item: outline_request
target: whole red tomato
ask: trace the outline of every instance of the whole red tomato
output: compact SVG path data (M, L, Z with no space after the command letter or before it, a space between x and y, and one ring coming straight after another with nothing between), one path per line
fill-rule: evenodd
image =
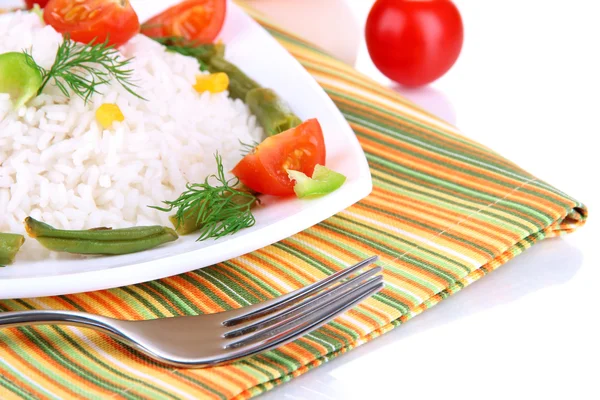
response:
M418 86L430 83L442 76L450 69L459 56L463 42L463 26L460 14L454 3L448 0L378 0L371 10L366 23L366 41L371 58L379 70L389 78L405 86Z

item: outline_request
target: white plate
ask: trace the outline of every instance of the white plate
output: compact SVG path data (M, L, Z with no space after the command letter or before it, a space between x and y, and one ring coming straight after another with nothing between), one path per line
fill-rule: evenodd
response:
M66 294L117 287L172 276L233 258L276 242L314 225L348 207L369 194L372 188L371 177L365 156L353 132L335 105L303 67L260 26L233 3L229 3L226 22L220 36L227 45L226 57L264 86L274 88L302 119L317 117L323 128L327 151L327 166L346 175L347 181L339 190L323 198L311 200L264 198L264 206L255 210L257 225L225 238L196 243L194 235L182 237L177 241L149 251L120 256L73 259L53 259L31 262L19 262L0 270L0 299L21 298ZM165 8L177 0L132 0L142 21Z

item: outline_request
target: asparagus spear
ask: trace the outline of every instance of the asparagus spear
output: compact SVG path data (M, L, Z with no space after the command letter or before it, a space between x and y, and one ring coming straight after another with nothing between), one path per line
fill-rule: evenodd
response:
M247 93L251 90L260 87L260 85L249 77L236 66L226 60L222 56L217 55L210 57L206 63L208 69L211 73L218 72L225 72L229 78L229 93L232 98L245 101Z
M256 116L258 121L263 128L267 136L272 136L300 125L302 122L291 110L287 104L272 90L267 88L256 88L249 91L246 96L245 101L252 113Z

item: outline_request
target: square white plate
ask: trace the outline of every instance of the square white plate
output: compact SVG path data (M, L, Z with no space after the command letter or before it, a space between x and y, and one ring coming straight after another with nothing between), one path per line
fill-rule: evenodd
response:
M372 188L371 176L365 156L352 130L332 101L304 68L259 25L233 3L228 3L226 22L220 36L227 46L226 58L239 66L262 85L276 90L302 119L318 118L323 128L327 151L327 166L344 174L348 180L339 190L325 197L313 200L283 199L268 197L263 198L263 205L255 210L256 225L226 238L196 242L193 234L181 238L177 241L149 251L121 256L59 259L30 262L18 262L0 270L0 299L21 298L67 294L123 286L171 276L231 259L281 240L318 223L355 203L369 194ZM132 0L142 22L178 0Z

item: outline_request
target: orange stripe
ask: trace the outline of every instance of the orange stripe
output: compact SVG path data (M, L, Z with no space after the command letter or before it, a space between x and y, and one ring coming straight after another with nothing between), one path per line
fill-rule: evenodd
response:
M398 172L394 171L382 164L371 172L374 178L382 177L384 179L407 185L412 188L416 188L421 191L425 191L429 193L433 193L449 201L457 202L463 205L480 208L482 208L481 199L462 192L459 197L443 192L436 191L436 186L430 182L420 181L417 178L406 175L398 175ZM529 214L522 212L498 202L492 208L487 209L491 212L495 210L501 211L498 213L494 213L524 225L530 225L538 229L544 226L541 220ZM373 193L379 192L392 193L382 187L374 187ZM368 197L364 202L370 201ZM390 175L385 175L386 171Z
M520 239L520 235L503 228L499 225L490 223L482 219L465 219L467 215L456 212L446 208L441 207L433 203L428 203L415 198L395 194L384 190L380 190L373 193L371 197L378 200L379 205L381 201L394 202L405 207L407 213L416 217L420 216L424 219L430 218L441 219L451 224L461 221L461 225L472 231L483 235L484 234L490 238L507 246Z

